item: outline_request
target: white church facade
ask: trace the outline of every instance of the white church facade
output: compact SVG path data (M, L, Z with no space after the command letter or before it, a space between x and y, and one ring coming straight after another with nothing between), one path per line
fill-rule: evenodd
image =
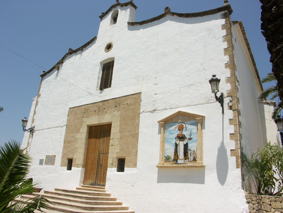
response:
M167 7L163 14L144 21L136 22L135 18L137 6L131 1L124 3L117 2L100 16L101 20L98 35L76 50L70 49L58 63L48 71L43 73L38 95L33 99L27 128L34 126L34 134L25 133L22 146L32 158L30 176L45 190L51 190L62 187L72 189L81 185L92 185L103 186L136 212L248 212L248 206L245 199L244 182L241 170L241 149L248 154L263 146L266 140L276 142L276 127L271 118L273 104L268 102L258 102L258 96L263 90L253 56L241 22L231 20L232 7L228 4L212 10L195 13L174 13ZM223 106L214 98L209 81L213 75L221 79L217 98L223 92Z

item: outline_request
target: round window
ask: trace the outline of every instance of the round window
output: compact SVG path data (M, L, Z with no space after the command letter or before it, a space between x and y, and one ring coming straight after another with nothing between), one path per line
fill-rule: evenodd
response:
M113 47L113 44L111 42L107 44L105 48L105 52L109 52Z

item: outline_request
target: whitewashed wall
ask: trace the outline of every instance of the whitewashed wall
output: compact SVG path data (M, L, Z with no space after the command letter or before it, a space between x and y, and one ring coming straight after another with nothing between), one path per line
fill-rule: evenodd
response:
M222 117L220 104L216 102L208 81L214 73L221 79L220 90L226 97L226 91L230 90L230 85L225 83L225 79L230 76L230 71L224 67L229 58L223 54L228 43L222 41L226 31L220 26L225 23L220 14L196 18L181 18L168 16L158 21L140 26L128 26L126 22L135 20L135 10L130 7L118 7L119 15L117 24L110 26L111 12L102 20L96 41L82 51L68 57L61 66L59 71L55 70L43 78L34 124L36 130L30 150L30 155L33 159L30 175L45 189L51 190L55 188L74 188L79 185L83 169L75 168L71 171L66 171L66 168L60 167L60 163L67 119L68 108L109 99L138 92L142 93L138 159L137 169L128 169L123 173L118 173L113 169L108 169L107 182L107 190L120 199L132 209L139 212L247 212L247 207L241 185L241 174L240 169L236 169L236 161L234 157L230 157L230 150L235 148L234 141L230 141L229 136L234 130L229 121L233 116L231 111L227 109L227 102L231 99L225 98L225 113ZM157 121L179 110L205 115L203 136L204 158L205 168L181 169L157 169L159 154L160 131ZM101 62L111 57L115 58L112 87L103 91L98 90ZM45 155L56 155L56 165L38 165L39 159L45 159ZM110 52L106 53L104 49L108 42L112 42L114 46ZM27 138L25 134L23 145L27 143ZM242 78L249 74L244 73ZM256 116L250 118L257 120Z
M277 130L277 126L273 119L272 120L272 115L274 111L274 109L273 102L261 101L259 101L259 106L261 114L261 121L264 135L264 141L266 142L270 142L274 144L281 144L281 141L279 133Z
M271 119L273 108L272 104L268 105L267 102L263 107L263 103L259 102L258 98L261 92L256 85L257 78L252 70L252 62L246 47L241 33L240 32L239 24L235 24L232 29L233 35L233 42L235 50L234 49L236 68L237 66L237 72L239 92L239 105L241 113L240 119L242 126L241 130L242 138L241 144L245 153L249 155L250 154L257 151L257 149L263 147L267 140L273 142L271 143L276 143L277 139L276 138L277 131L275 123Z

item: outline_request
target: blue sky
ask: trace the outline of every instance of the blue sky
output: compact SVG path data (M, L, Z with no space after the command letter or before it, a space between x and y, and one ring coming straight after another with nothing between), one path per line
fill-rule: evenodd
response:
M4 111L0 113L0 146L10 140L16 140L21 142L23 137L23 131L21 125L21 118L28 117L33 97L37 95L41 78L39 77L43 70L48 70L56 64L70 48L76 49L97 35L100 20L99 15L107 10L117 0L50 0L46 1L38 0L0 0L0 106L4 107ZM238 20L243 22L255 59L261 78L271 71L271 65L269 61L270 56L267 50L265 40L261 33L260 26L261 5L259 0L230 0L229 2L233 9L232 20ZM163 13L166 6L170 7L172 12L187 13L203 11L219 7L223 5L224 0L201 0L197 1L183 0L136 0L132 1L138 6L136 17L136 21L140 21L157 16ZM6 49L7 48L15 52L14 53ZM122 3L127 1L120 0Z

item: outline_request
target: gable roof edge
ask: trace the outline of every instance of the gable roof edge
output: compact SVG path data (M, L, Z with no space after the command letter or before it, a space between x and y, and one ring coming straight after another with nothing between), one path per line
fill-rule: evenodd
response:
M55 69L61 64L64 62L64 61L68 56L73 54L79 51L81 51L92 43L98 38L96 36L89 41L80 47L74 50L73 50L70 48L68 52L62 57L60 61L56 63L53 67L46 72L40 75L42 78Z
M261 81L261 80L257 67L252 51L247 37L245 29L243 25L242 21L232 21L233 25L238 24L239 24L239 29L240 27L241 33L242 35L246 46L249 54L249 56L251 60L252 64L254 68L255 74L256 76L261 90L263 91L263 87Z

